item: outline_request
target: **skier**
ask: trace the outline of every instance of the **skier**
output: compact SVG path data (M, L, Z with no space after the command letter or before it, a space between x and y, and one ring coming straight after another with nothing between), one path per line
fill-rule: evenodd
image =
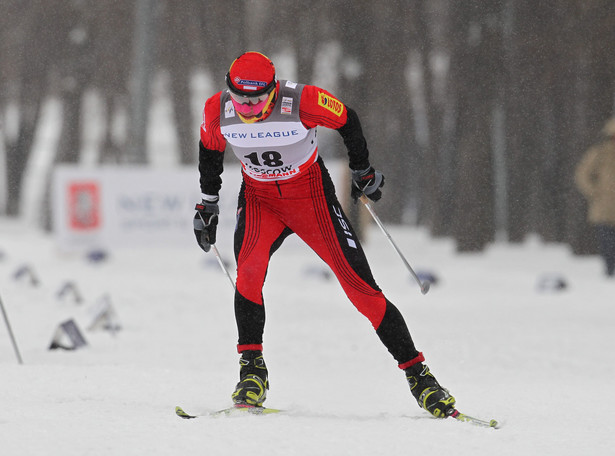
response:
M234 304L238 335L237 349L240 356L240 379L231 397L236 405L263 406L269 386L268 371L262 354L265 310L262 292L270 257L288 236L295 233L319 255L333 271L351 302L371 323L380 339L405 373L412 394L421 407L436 417L445 418L455 412L455 399L438 382L425 364L423 354L417 350L401 313L383 294L374 279L360 243L337 199L333 183L318 152L316 129L320 126L338 130L348 151L349 165L352 172L351 194L355 202L363 194L375 202L381 198L384 176L371 166L366 142L357 113L322 88L277 79L273 62L260 52L246 52L233 61L226 76L227 89L217 93L206 101L200 130L199 165L202 202L196 205L194 229L198 244L207 253L216 240L219 192L222 181L224 151L228 142L241 163L243 179L238 199L234 248L237 270Z

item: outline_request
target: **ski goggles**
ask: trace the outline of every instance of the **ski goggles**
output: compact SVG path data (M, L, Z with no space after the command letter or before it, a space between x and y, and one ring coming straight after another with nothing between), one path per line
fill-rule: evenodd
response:
M229 91L233 105L236 111L242 114L260 113L260 112L264 111L273 95L273 91L256 96L247 96L239 95Z

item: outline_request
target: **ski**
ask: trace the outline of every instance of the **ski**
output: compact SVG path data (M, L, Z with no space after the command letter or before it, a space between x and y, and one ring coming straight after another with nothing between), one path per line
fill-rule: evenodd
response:
M225 416L248 413L255 415L262 415L273 414L282 412L282 410L259 406L241 405L238 404L231 407L211 412L200 414L190 414L186 412L179 406L174 407L176 415L184 419L193 419L206 416L213 417L227 415Z
M209 417L228 416L240 414L263 415L281 413L283 410L259 406L241 405L238 404L231 407L215 411L198 414L190 414L184 411L182 407L176 405L175 410L176 415L184 419L195 419L201 417ZM460 412L455 408L449 416L458 421L472 424L478 426L488 428L499 429L500 425L497 420L493 419L489 420L485 420L467 415Z
M448 415L451 417L457 420L457 421L470 423L482 427L498 429L500 428L500 424L494 419L489 420L489 421L477 418L464 414L460 412L456 409L454 409L452 414Z

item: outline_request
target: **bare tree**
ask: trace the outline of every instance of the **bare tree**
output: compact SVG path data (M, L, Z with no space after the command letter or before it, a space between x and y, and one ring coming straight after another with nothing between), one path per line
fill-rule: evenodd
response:
M57 1L57 5L53 5L54 14L56 58L53 63L58 77L59 95L63 103L63 111L62 128L58 150L55 160L56 163L75 163L79 161L82 147L83 125L82 101L85 90L92 84L92 77L95 70L95 63L92 52L92 35L88 18L88 5L84 2L69 2Z
M422 79L422 93L414 96L423 96L425 107L423 141L417 141L417 156L416 165L423 165L413 176L421 183L419 197L418 222L431 228L431 235L442 236L451 234L450 219L452 212L453 163L450 145L451 128L446 129L447 116L455 109L454 105L455 97L449 84L446 84L448 71L447 64L452 55L447 33L450 16L450 7L447 1L423 2L417 0L414 4L415 31L410 40L414 49L413 56L420 64Z
M132 46L131 47L134 16L132 2L125 2L113 0L100 0L89 5L90 16L88 17L92 36L92 52L95 57L95 70L93 75L92 86L100 92L103 98L105 115L104 137L98 160L102 163L120 163L126 139L114 127L114 123L119 113L128 111L129 98L128 93L128 83Z
M30 155L43 100L47 92L48 71L57 53L53 29L43 25L47 17L47 2L42 0L33 0L25 3L16 0L7 2L3 6L3 59L2 66L8 65L13 70L7 74L3 71L3 76L11 79L2 81L4 86L13 88L19 116L16 136L5 139L7 178L7 215L16 216L19 212L23 177Z
M166 1L160 19L161 29L165 32L158 35L157 47L161 64L169 73L171 85L171 99L173 104L175 125L180 147L180 164L195 164L197 159L197 147L196 134L193 130L193 123L191 108L191 78L194 68L206 57L199 54L205 51L206 47L198 46L200 33L198 16L201 12L200 2L196 0L190 0L182 2Z
M379 202L379 212L383 219L397 223L401 221L410 190L413 185L413 177L416 173L410 171L414 142L413 115L409 101L410 97L406 74L410 50L411 20L413 12L404 2L394 1L385 6L374 2L342 2L338 11L340 35L343 51L342 83L341 91L347 104L358 112L368 143L372 164L382 170L386 178L386 197Z
M453 42L456 47L452 57L451 72L455 89L457 113L457 161L453 234L459 251L479 251L494 238L493 166L492 157L491 128L494 104L497 99L497 81L502 72L501 49L501 18L502 4L499 0L486 1L473 0L454 4L453 11Z

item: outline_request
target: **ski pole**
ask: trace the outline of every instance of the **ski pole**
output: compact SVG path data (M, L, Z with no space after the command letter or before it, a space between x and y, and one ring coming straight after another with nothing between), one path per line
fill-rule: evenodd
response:
M215 254L219 264L221 268L224 272L228 278L231 284L233 289L235 289L235 284L229 272L222 259L216 246L212 245Z
M17 358L19 364L23 364L23 363L18 347L9 322L7 314L5 310L3 302L0 296L0 306L6 326Z
M221 268L228 278L234 290L236 286L228 270L225 265L217 248L214 243L210 246L212 247L215 254L218 262ZM200 212L196 212L198 213L200 218L204 225L204 226L208 226Z
M419 285L422 293L424 295L429 291L430 287L430 282L427 280L421 281L400 250L384 226L379 218L374 211L367 197L363 193L359 198L365 206L372 217L381 230L397 253L405 265L408 270Z

